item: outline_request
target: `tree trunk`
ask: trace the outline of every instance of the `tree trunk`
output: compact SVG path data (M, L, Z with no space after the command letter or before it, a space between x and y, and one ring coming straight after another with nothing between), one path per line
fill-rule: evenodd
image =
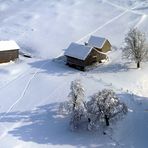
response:
M109 119L106 114L105 117L106 126L109 126Z
M75 103L73 103L73 112L75 109Z
M89 117L88 120L89 124L91 121L91 119Z
M138 60L137 64L137 68L140 68L140 62Z

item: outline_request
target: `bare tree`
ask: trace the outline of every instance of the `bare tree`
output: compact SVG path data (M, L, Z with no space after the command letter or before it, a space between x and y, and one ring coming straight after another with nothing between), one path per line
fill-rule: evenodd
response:
M130 30L125 38L125 47L123 49L123 56L126 58L133 60L137 64L137 68L140 68L140 63L145 60L147 59L148 55L148 50L146 44L146 39L145 34L141 32L136 28L132 29L130 29Z
M100 91L92 96L90 101L87 102L87 110L89 117L89 126L93 126L92 125L97 127L97 125L101 122L106 124L106 126L109 126L111 120L116 119L127 113L128 110L126 105L120 101L118 97L115 93L114 91L106 89Z

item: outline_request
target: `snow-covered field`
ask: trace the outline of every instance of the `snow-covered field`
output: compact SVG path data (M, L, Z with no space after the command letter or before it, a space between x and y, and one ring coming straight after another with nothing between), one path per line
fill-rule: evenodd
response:
M21 47L21 51L31 54L34 58L29 59L21 56L19 61L0 65L0 144L0 148L55 148L129 148L148 148L148 143L147 139L148 135L148 80L147 76L148 70L148 63L143 63L141 69L135 69L134 63L126 63L121 58L121 52L119 49L123 42L124 37L130 27L137 27L144 31L148 38L148 1L146 0L115 0L52 0L35 0L0 0L0 40L11 39L16 40ZM68 119L58 116L57 111L58 102L66 101L71 81L77 78L81 78L86 90L86 96L88 97L98 90L105 88L110 88L114 90L129 107L129 112L125 119L113 126L114 130L107 135L103 135L97 132L89 132L85 131L71 132L68 125ZM91 34L105 37L109 39L112 44L117 47L117 50L114 49L109 53L110 61L107 63L87 72L82 72L68 67L62 63L53 61L52 58L57 57L62 54L64 49L73 41L81 43L85 42Z

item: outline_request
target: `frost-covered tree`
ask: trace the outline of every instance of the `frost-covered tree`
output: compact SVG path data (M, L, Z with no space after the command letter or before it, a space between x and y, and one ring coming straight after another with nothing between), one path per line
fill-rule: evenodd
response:
M83 117L84 111L84 89L82 85L80 80L75 80L71 82L71 88L70 86L71 91L68 96L69 96L70 100L68 102L68 107L71 113L71 117L70 124L71 128L73 129L78 127L78 123L80 122L82 115Z
M93 126L97 127L100 123L105 123L106 126L108 126L110 125L110 121L114 119L117 119L123 115L127 113L128 110L126 105L120 101L118 97L113 90L103 89L105 90L100 91L92 96L90 100L90 101L87 102L87 111L88 115L89 127L87 128L91 128Z
M71 91L68 96L69 96L72 106L72 109L73 111L82 106L83 106L84 98L84 88L81 83L81 80L77 79L71 82L71 88L70 86Z
M75 80L71 82L70 90L71 90L68 96L69 100L64 102L61 102L59 106L59 111L60 113L65 112L67 114L68 114L79 108L83 108L84 106L84 89L82 85L80 80L78 79Z
M104 127L109 126L111 121L115 121L122 117L126 114L128 110L126 105L120 101L118 97L113 90L105 89L101 91L99 91L95 94L93 95L89 101L85 101L84 98L84 89L82 85L80 80L75 80L71 82L70 92L68 96L69 97L69 101L63 102L60 106L60 110L64 110L64 112L66 111L70 117L70 126L71 130L74 130L80 126L84 128L85 128L87 125L89 130L96 129L100 126L102 130L102 126Z
M145 60L147 59L148 55L148 49L146 43L146 39L145 34L141 32L136 28L132 29L130 29L130 30L126 36L125 39L125 47L123 49L123 57L125 57L125 58L133 60L137 64L137 68L140 68L140 63Z

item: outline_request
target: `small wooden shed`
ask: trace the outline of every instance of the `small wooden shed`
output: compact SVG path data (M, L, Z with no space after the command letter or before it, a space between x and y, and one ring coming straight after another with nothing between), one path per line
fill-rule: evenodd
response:
M65 55L67 59L67 65L69 65L70 66L84 71L86 67L87 66L91 65L96 62L102 62L100 61L107 58L106 54L103 53L99 51L93 47L91 47L75 43L71 43L70 45L65 52Z
M88 41L87 45L95 48L99 51L106 53L107 52L111 50L111 45L109 41L105 38L100 37L96 36L91 36Z
M9 41L0 41L0 63L4 63L16 60L18 57L19 59L19 50L20 48L15 41L11 40Z

